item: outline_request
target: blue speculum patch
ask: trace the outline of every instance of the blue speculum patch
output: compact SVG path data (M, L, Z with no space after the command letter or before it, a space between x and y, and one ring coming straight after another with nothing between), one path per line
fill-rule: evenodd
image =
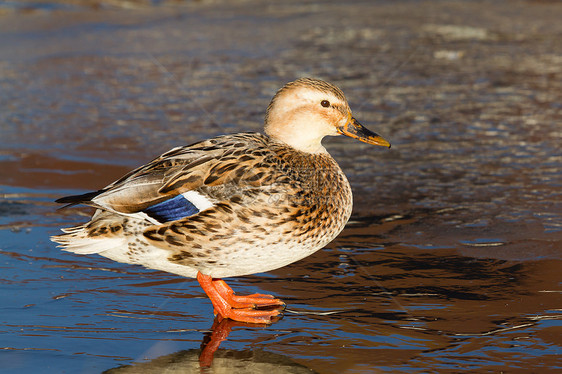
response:
M167 222L181 219L196 214L200 211L197 207L182 195L178 195L178 196L154 205L144 210L146 214L160 222Z

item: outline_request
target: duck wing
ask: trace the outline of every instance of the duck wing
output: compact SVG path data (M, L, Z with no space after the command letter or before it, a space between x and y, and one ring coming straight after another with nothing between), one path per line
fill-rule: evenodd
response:
M268 138L258 133L248 134L240 134L221 136L187 146L174 148L142 166L134 170L102 189L84 194L61 198L56 201L70 205L82 204L117 213L128 214L143 212L154 218L159 222L164 222L179 219L195 214L223 198L225 193L244 187L258 187L264 183L252 171L256 165L262 162L268 153L266 149ZM226 188L208 188L221 186Z

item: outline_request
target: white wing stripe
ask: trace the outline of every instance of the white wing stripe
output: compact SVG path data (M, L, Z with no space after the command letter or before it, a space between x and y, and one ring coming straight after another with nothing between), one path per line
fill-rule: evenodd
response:
M196 191L191 190L186 192L182 194L186 200L187 199L190 202L200 211L213 207L214 205L209 199L200 193Z

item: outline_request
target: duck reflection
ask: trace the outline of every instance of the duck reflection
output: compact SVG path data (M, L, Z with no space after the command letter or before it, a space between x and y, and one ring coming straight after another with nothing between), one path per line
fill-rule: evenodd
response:
M259 349L253 350L241 350L219 349L221 343L225 341L234 327L255 328L265 328L271 324L251 324L234 321L217 315L209 332L205 335L200 349L185 350L156 358L148 362L138 363L111 369L104 372L104 374L122 374L141 373L145 374L158 373L167 373L171 374L188 373L208 374L217 373L256 373L281 374L286 373L305 374L316 373L312 370L295 362L287 356L276 354Z
M258 324L252 323L252 324L234 321L228 318L224 318L217 313L211 328L211 332L206 335L201 345L201 352L199 356L199 363L201 368L208 368L212 366L214 356L222 342L226 341L233 327L237 326L248 327L258 327L265 328L271 324ZM275 322L281 318L277 318Z

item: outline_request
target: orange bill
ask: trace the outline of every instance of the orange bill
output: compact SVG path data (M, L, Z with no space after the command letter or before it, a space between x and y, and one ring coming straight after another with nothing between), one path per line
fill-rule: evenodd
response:
M362 125L354 118L350 116L350 120L343 126L338 128L338 132L343 135L360 140L361 141L370 144L384 146L390 148L391 146L389 142L379 135L373 132L366 128Z

